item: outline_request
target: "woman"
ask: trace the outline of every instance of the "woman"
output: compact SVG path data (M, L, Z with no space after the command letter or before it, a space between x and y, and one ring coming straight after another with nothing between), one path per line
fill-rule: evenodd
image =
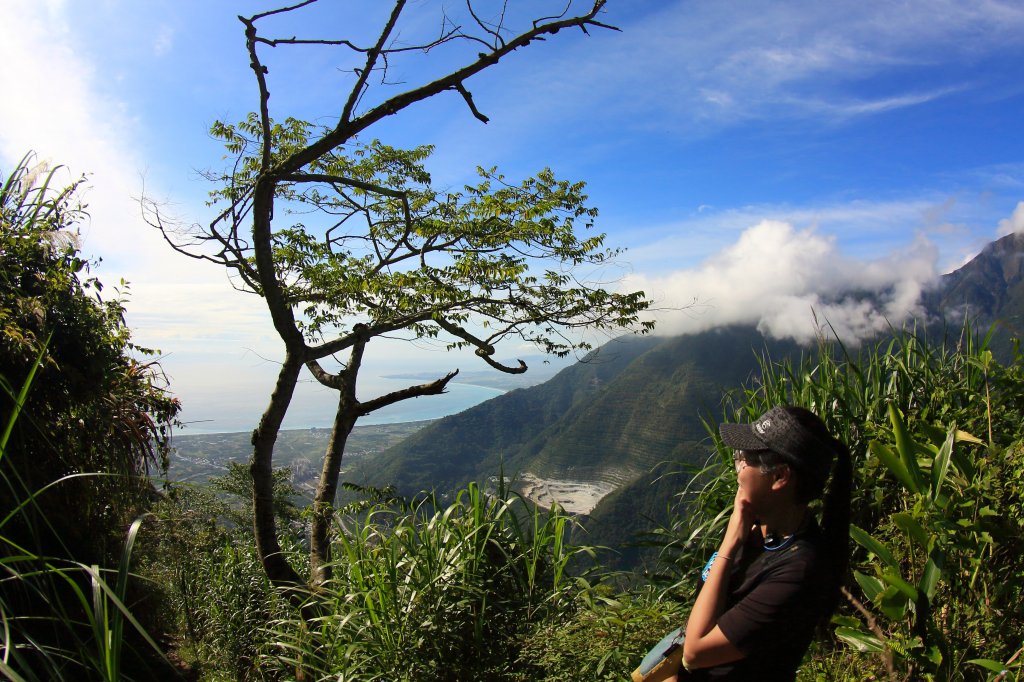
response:
M817 625L827 619L835 609L849 557L850 492L852 469L848 448L832 436L819 418L804 408L781 406L771 409L752 424L722 424L719 429L724 443L733 449L738 483L733 512L721 543L702 575L704 581L686 624L682 650L683 670L667 680L794 680L798 666L811 641ZM830 471L833 480L823 501L820 527L807 506L823 496Z

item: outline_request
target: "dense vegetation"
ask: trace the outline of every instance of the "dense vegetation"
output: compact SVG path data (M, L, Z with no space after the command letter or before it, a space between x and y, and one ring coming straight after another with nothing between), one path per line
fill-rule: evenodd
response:
M83 213L76 196L78 181L63 189L51 187L54 174L26 157L0 187L0 478L0 621L3 625L1 671L13 678L55 679L93 674L106 679L119 679L122 640L141 643L146 639L141 627L134 627L124 600L143 598L141 587L128 581L127 563L138 526L132 522L147 509L153 490L146 473L165 466L171 425L179 405L163 391L157 366L144 360L148 352L131 344L120 297L102 299L100 282L89 276L90 264L78 255L76 226ZM146 665L137 656L132 665Z
M967 327L959 338L930 341L924 335L902 334L852 358L841 346L823 345L815 359L763 364L759 382L728 397L725 418L748 420L773 404L788 402L813 408L850 444L856 458L853 535L856 544L846 610L834 619L835 637L845 645L833 650L823 645L807 668L825 672L826 678L877 679L984 679L1009 667L1020 670L1018 658L1024 639L1021 596L1024 517L1022 467L1024 460L1024 359L1016 345L1006 366L994 360L987 338L979 339ZM727 506L731 481L728 453L718 444L718 459L697 478L686 506L691 512L665 531L666 550L681 577L694 572L725 520L711 512Z

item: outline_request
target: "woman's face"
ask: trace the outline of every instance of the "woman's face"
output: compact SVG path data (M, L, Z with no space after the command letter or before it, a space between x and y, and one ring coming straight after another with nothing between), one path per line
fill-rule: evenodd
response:
M739 450L734 452L734 463L739 487L746 497L756 508L765 509L764 505L768 504L771 498L770 494L776 479L775 472L777 468L786 465L778 461L778 457L770 451L745 451Z

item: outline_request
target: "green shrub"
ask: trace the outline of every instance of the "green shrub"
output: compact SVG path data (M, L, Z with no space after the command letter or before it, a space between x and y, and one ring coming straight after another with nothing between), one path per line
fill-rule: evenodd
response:
M588 600L577 611L568 611L540 624L525 639L519 656L523 669L508 679L526 682L567 682L618 681L627 679L653 645L667 633L685 623L685 612L680 603L656 598L649 591L633 595L625 594Z
M144 473L164 463L168 438L179 405L163 391L159 368L135 358L136 347L131 344L121 299L102 300L98 281L86 277L90 265L78 255L75 227L83 212L75 198L78 182L58 191L50 187L53 175L41 167L30 168L27 155L0 188L0 425L4 425L0 447L0 670L10 679L90 679L119 680L133 674L150 678L167 671L167 664L140 621L146 589L128 573L135 536L153 490Z

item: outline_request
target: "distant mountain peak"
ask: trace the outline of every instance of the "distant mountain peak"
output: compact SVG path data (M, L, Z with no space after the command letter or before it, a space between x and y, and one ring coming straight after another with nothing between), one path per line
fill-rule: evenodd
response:
M926 306L933 315L957 322L968 316L985 325L998 321L1002 321L1016 328L1024 307L1024 234L1014 233L987 244L978 255L962 267L942 277L938 288L927 297Z

